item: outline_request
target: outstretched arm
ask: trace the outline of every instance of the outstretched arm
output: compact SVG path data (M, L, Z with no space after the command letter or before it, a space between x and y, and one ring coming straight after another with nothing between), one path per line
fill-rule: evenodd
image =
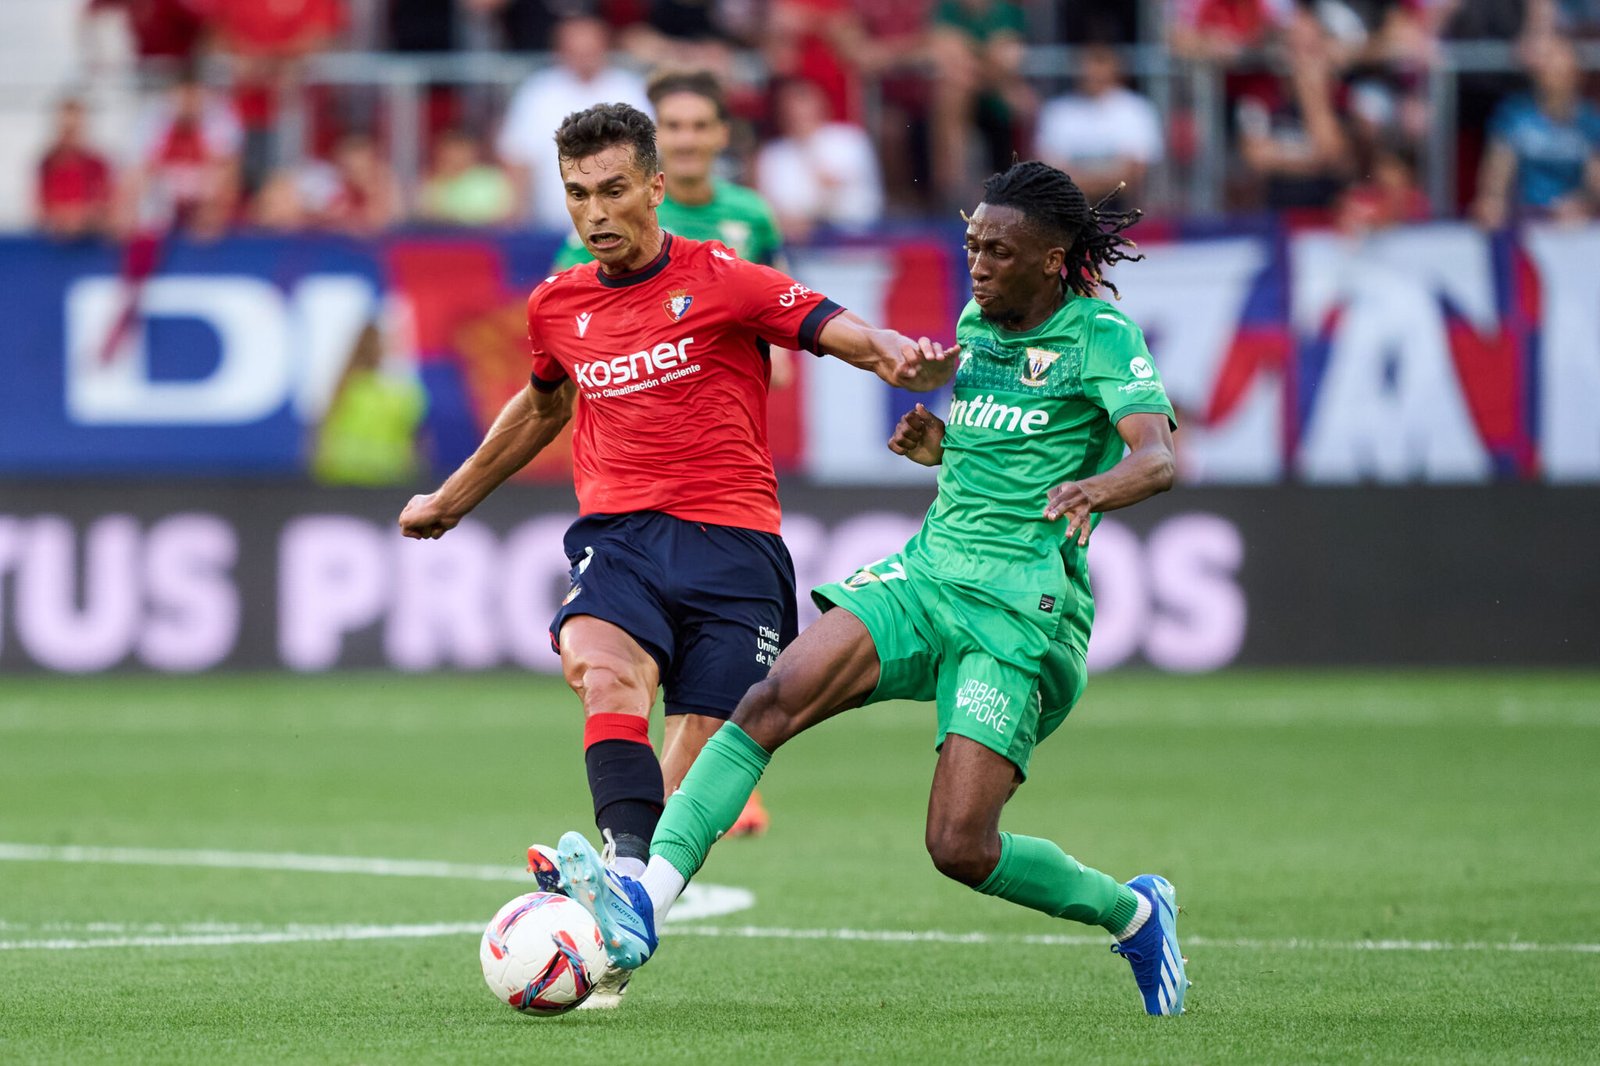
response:
M1086 544L1090 533L1090 514L1129 506L1171 488L1175 477L1175 464L1170 426L1164 414L1141 412L1127 415L1118 422L1116 428L1130 450L1124 458L1109 470L1081 481L1068 481L1049 490L1043 516L1051 521L1064 517L1069 520L1065 538L1069 540L1076 534L1080 545Z
M925 337L914 340L894 330L873 328L856 315L846 312L833 316L822 328L818 336L818 347L821 352L872 372L891 385L917 391L931 391L946 383L956 370L959 346L947 348Z
M542 392L529 385L507 403L474 453L432 494L413 496L398 519L403 535L414 539L436 539L449 530L503 482L529 462L559 434L571 416L575 389L569 380L551 392Z

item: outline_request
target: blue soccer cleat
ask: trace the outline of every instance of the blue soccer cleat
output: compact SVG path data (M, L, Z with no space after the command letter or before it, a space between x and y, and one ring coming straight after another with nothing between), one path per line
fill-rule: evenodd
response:
M1184 962L1176 935L1176 908L1174 887L1160 875L1144 874L1127 882L1127 887L1151 903L1151 914L1142 927L1127 941L1113 944L1111 950L1129 960L1148 1015L1175 1015L1183 1013L1185 993L1190 983L1185 975Z
M556 860L566 893L592 914L598 924L606 952L615 966L630 970L638 968L650 957L657 945L653 905L642 885L633 878L620 875L605 865L600 856L581 833L569 832L561 837L556 850Z

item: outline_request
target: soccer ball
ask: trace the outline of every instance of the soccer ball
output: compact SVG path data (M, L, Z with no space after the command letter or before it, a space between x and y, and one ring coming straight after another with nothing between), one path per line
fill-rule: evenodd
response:
M534 1015L557 1015L575 1008L587 999L608 962L596 921L580 904L563 895L536 891L516 897L501 907L485 929L479 949L484 979L497 997L517 1010Z

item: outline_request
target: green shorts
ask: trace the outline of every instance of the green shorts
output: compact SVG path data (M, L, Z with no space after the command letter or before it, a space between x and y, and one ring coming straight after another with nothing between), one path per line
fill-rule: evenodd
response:
M874 641L880 661L880 678L867 703L893 699L936 700L938 717L937 746L952 732L973 740L1008 758L1025 778L1032 749L1059 727L1083 692L1087 676L1082 653L1055 637L1061 619L1040 609L1039 593L986 592L922 575L899 554L860 569L849 578L813 589L812 598L823 611L840 606L862 621Z

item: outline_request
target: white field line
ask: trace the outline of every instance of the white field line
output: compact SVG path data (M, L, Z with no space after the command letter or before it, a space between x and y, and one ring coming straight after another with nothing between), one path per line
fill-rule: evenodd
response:
M315 855L295 853L263 853L216 850L159 849L122 847L56 846L0 842L0 861L20 861L70 863L202 867L269 870L490 881L533 881L532 875L516 867L348 856Z
M212 923L130 926L108 923L81 924L53 923L35 927L0 922L0 930L52 932L59 935L0 940L0 950L71 950L105 948L193 947L449 937L481 934L483 923L470 921L396 925L288 925L280 927L240 926ZM714 937L740 939L865 942L899 944L940 943L946 944L1102 947L1109 942L1104 935L1068 934L996 934L977 932L816 929L744 926L692 926L673 927L668 936ZM1467 941L1359 940L1222 938L1185 936L1185 948L1203 950L1378 952L1482 952L1600 954L1600 943L1556 943ZM83 936L90 931L113 935Z
M348 856L114 847L56 846L0 842L0 861L17 861L254 869L530 883L533 875L514 867ZM0 950L201 946L432 937L481 933L482 923L466 922L401 925L291 925L273 928L210 923L129 927L114 923L68 924L59 922L28 928L0 920L0 932L32 930L78 935L0 940ZM682 925L747 909L754 904L754 894L742 888L697 883L689 886L669 917L672 935L757 939L858 941L892 943L1010 944L1061 946L1102 946L1109 942L1103 935L961 933L936 930L915 931ZM1304 938L1272 939L1183 937L1185 947L1256 950L1471 952L1495 951L1600 954L1600 943L1559 943L1369 939L1346 941ZM120 935L84 937L84 933L115 933Z
M981 932L962 933L934 930L909 931L842 929L798 929L746 926L673 926L669 935L681 935L754 939L831 940L900 943L1013 944L1056 946L1108 946L1110 942L1106 934L993 934ZM1521 941L1497 942L1382 939L1340 940L1304 938L1269 939L1259 938L1231 938L1184 935L1181 944L1186 948L1289 951L1300 950L1374 952L1463 952L1486 951L1600 954L1600 943L1540 943Z
M189 867L262 870L507 882L532 885L534 875L517 867L351 856L120 847L56 846L0 842L0 861ZM688 887L670 918L682 921L702 920L734 913L754 906L754 894L745 889L699 882Z

